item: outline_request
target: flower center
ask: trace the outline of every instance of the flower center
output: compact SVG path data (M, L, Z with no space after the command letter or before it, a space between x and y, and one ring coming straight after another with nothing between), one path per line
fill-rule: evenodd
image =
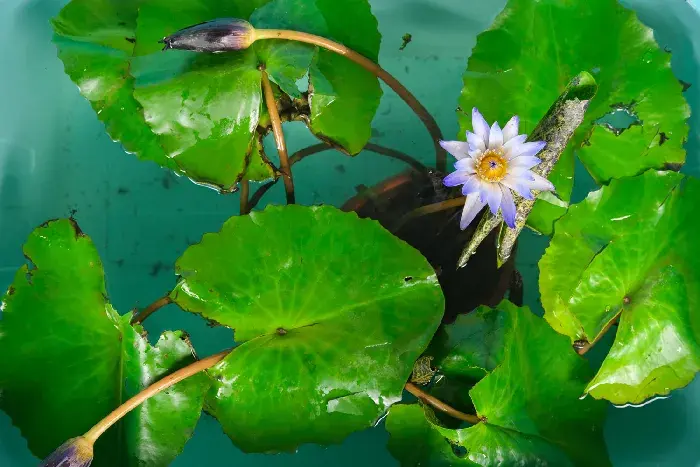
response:
M506 176L507 170L507 162L501 150L487 150L482 156L476 164L476 174L482 179L489 182L498 182Z

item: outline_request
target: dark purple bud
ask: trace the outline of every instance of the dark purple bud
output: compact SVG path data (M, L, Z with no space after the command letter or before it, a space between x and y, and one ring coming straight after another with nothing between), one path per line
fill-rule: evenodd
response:
M63 444L41 463L39 467L89 467L93 459L93 445L82 437L78 437L69 440Z
M253 26L246 21L233 18L223 18L201 23L178 31L162 40L165 45L163 50L172 49L188 50L199 52L221 52L247 49L255 41Z

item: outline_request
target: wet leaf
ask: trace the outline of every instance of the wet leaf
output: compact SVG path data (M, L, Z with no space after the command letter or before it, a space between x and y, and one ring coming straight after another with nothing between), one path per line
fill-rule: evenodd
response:
M317 0L310 2L299 0L246 0L235 2L212 0L188 0L173 8L170 0L130 0L126 2L73 0L53 22L59 38L59 54L69 74L100 115L112 137L123 142L126 149L186 175L196 182L227 192L234 190L245 173L261 179L256 167L247 171L247 164L256 162L255 132L261 122L261 68L265 68L271 79L291 98L299 99L301 110L288 104L293 101L286 96L280 102L282 119L302 119L323 139L333 142L350 154L357 154L369 139L371 121L378 107L381 91L376 77L343 58L310 45L284 40L260 40L247 50L211 56L174 50L163 53L161 39L191 25L222 18L238 18L250 21L256 28L291 29L334 38L376 60L380 41L376 23L366 0ZM310 73L311 100L298 83Z
M670 69L670 56L658 47L650 30L639 22L634 12L621 6L617 0L592 0L584 2L571 2L564 0L510 0L489 30L479 35L465 74L460 106L466 112L459 112L460 138L464 140L464 132L471 128L470 109L475 106L480 109L488 121L498 120L503 125L514 113L521 117L521 132L529 134L552 102L563 90L570 78L582 70L591 72L601 88L592 101L584 123L577 132L567 151L576 151L586 167L597 181L606 182L611 179L638 174L648 168L663 168L666 163L681 163L686 160L682 146L687 136L689 108L682 95L682 88ZM616 136L603 126L594 123L622 105L628 106L642 124ZM534 227L544 229L564 213L566 209L543 205L544 201L538 201L530 221ZM573 180L572 156L563 156L558 171L565 180ZM559 182L555 186L562 201L569 202L572 184ZM661 146L660 135L662 131L669 139Z
M439 426L417 406L398 405L391 408L386 424L390 434L389 449L404 466L491 465L609 465L602 428L606 404L590 399L579 399L591 372L587 362L572 351L567 339L558 335L542 320L528 310L504 301L495 310L481 309L473 324L501 323L503 336L500 363L469 391L479 416L484 421L468 428L453 430ZM475 350L479 360L480 343L481 333L465 334L454 352ZM453 337L468 322L458 322L453 326Z
M389 405L399 400L416 359L425 348L442 318L444 302L434 271L420 254L375 223L330 207L269 207L264 211L229 219L218 233L205 235L200 244L190 247L177 262L177 272L183 278L171 296L182 308L234 329L238 348L210 373L214 384L207 397L207 409L218 419L235 444L248 453L292 449L303 443L337 443L350 433L373 425Z
M165 332L155 348L142 336L143 330L129 325L130 314L120 317L107 301L102 266L94 245L70 219L51 222L35 230L28 239L24 251L31 264L21 267L3 300L0 324L0 351L5 357L0 369L0 408L7 413L26 439L32 452L39 457L45 457L66 440L81 435L125 400L172 371L193 361L193 352L186 335L180 332ZM201 412L207 380L203 375L188 379L142 404L103 436L96 445L94 466L160 466L169 464L180 452L191 435Z
M648 171L642 175L611 182L609 186L590 194L586 200L571 207L568 214L558 221L554 237L540 264L540 286L545 317L554 329L576 340L596 342L610 323L620 317L620 325L613 348L587 391L596 398L604 398L616 403L637 403L688 384L700 368L700 350L695 312L700 298L700 293L694 281L700 271L700 248L697 241L698 222L694 211L700 195L700 182L674 172Z
M354 63L334 53L320 49L317 54L309 73L310 79L309 98L311 110L310 129L322 139L334 141L352 155L359 153L371 137L371 124L380 102L382 91L376 76ZM377 62L381 39L376 20L372 14L368 0L345 0L345 9L339 9L337 0L316 0L316 4L323 15L328 26L329 37L360 53L371 60Z
M142 106L133 98L134 80L130 73L132 55L134 47L138 0L72 0L52 21L59 58L63 61L65 71L78 86L82 95L89 100L98 117L103 121L111 138L122 143L125 149L143 159L154 161L160 165L177 171L177 164L168 158L145 121Z

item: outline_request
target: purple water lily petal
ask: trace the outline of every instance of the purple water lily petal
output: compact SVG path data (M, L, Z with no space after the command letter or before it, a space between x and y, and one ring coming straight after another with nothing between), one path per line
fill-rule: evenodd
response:
M475 172L475 160L470 157L469 158L465 158L457 161L454 166L458 170L467 172L471 174Z
M516 115L511 118L507 123L503 129L503 138L504 142L507 142L518 135L519 127L519 117Z
M546 143L542 141L536 142L530 142L524 143L519 146L512 149L510 153L511 159L522 156L534 156L538 154L546 145Z
M495 183L484 183L482 186L481 196L481 200L486 202L488 204L492 214L496 215L500 207L501 202L502 198L502 193L499 184Z
M469 152L470 148L468 143L459 141L440 141L439 143L443 149L444 149L458 160L468 157Z
M472 150L477 150L484 151L486 148L486 143L481 137L474 133L467 131L466 136L467 141L472 148Z
M517 168L530 169L540 164L542 160L534 156L519 156L514 158L509 161L509 167Z
M461 185L467 182L471 174L460 171L456 171L446 176L443 181L443 184L448 187L452 187L456 186Z
M488 124L476 107L472 111L472 126L474 133L478 136L485 142L489 142L489 137L490 129Z
M481 202L480 197L478 193L473 193L466 197L465 203L460 221L460 229L465 230L468 226L474 219L484 206L485 204Z
M498 122L494 122L494 123L490 129L489 138L489 149L497 149L503 146L503 134Z
M504 186L501 186L502 195L501 210L502 215L504 220L506 224L509 228L515 228L516 208L510 189Z
M476 175L472 175L464 184L462 188L462 193L465 197L472 193L476 193L480 191L482 183Z

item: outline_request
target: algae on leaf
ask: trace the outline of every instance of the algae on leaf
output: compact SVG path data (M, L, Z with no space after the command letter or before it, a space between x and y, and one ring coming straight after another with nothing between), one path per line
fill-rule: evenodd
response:
M603 436L604 402L579 398L591 374L588 363L572 351L567 339L553 331L546 323L528 310L505 301L493 310L481 309L473 320L484 322L478 327L495 325L503 337L493 341L488 352L497 353L495 365L469 392L481 422L468 428L450 429L440 426L417 405L398 405L391 408L386 424L390 434L389 449L404 466L497 465L610 465ZM471 335L463 328L467 323L467 317L449 327L454 338L462 334L463 342L452 342L452 357L460 355L463 362L481 360L482 349L478 342L483 336L482 331ZM471 375L470 364L462 367L465 376ZM460 369L452 367L452 376Z
M616 403L637 403L688 384L700 368L700 350L697 313L700 294L696 279L700 273L700 245L696 238L700 226L695 210L700 194L700 181L677 173L650 170L639 176L612 181L609 186L590 194L586 200L572 207L558 223L552 242L540 262L540 287L545 317L554 329L576 341L596 342L611 322L620 319L615 343L598 373L586 390L596 398L604 398Z
M663 168L667 165L685 162L684 144L688 131L689 108L682 94L682 87L671 71L670 56L657 45L650 30L639 21L634 12L625 8L616 0L569 1L565 0L509 0L504 10L496 19L491 29L479 35L464 77L464 86L459 103L464 112L458 112L461 140L469 126L468 112L476 105L488 120L503 123L514 114L520 115L523 132L529 133L564 88L571 77L583 70L593 73L600 89L591 103L584 123L578 130L567 151L575 151L593 177L603 184L614 178L635 175L649 168ZM629 107L641 124L616 135L608 128L595 122L621 106ZM555 170L558 182L555 187L564 206L570 201L573 176L572 155L564 154ZM539 200L531 216L531 225L544 229L565 212L567 207L543 206L546 201Z
M441 321L445 302L434 271L421 254L372 221L359 219L354 213L344 213L332 207L275 207L228 220L220 232L205 235L200 243L189 247L175 266L182 279L171 295L176 303L186 310L235 329L237 348L209 373L213 382L206 405L238 447L247 452L291 450L304 443L338 443L352 432L372 426L390 405L401 399L403 387L409 377L415 361L427 345Z
M181 332L166 332L154 348L142 335L143 330L130 324L130 314L120 317L107 301L102 266L95 247L72 220L57 220L37 228L29 237L24 250L31 263L20 268L2 303L2 318L0 322L0 354L9 356L0 367L0 408L8 414L27 440L30 449L37 457L45 457L66 440L81 435L123 402L163 376L194 361L193 350L186 335ZM96 466L160 466L169 464L180 453L199 419L208 382L201 374L180 383L150 399L131 412L96 443Z

